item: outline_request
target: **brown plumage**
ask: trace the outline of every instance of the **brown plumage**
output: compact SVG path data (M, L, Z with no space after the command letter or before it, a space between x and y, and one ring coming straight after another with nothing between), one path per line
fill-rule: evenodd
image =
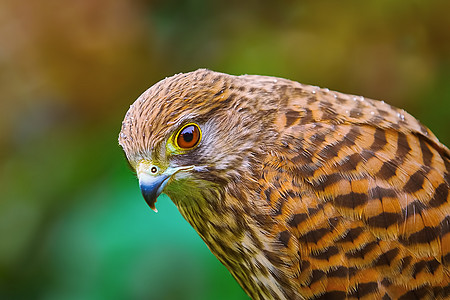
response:
M152 208L161 191L167 194L217 257L228 269L251 298L257 299L442 299L450 297L450 151L424 126L406 112L382 102L314 87L283 79L263 76L232 76L202 69L186 74L179 74L161 81L145 92L130 108L123 123L119 141L132 167L136 169L144 197ZM190 146L180 148L179 139ZM194 130L199 130L199 138L193 135Z

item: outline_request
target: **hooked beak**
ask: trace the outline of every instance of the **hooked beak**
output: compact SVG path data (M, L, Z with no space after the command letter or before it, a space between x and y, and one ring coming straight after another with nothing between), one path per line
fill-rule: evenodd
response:
M155 205L158 197L163 191L166 186L175 174L183 170L189 170L193 168L193 166L177 167L168 167L163 173L152 174L148 171L152 167L147 163L142 163L138 165L136 170L142 195L149 206L153 211L157 212Z
M162 192L164 188L170 179L170 175L164 174L165 173L155 176L145 173L139 174L139 185L143 196L145 200L150 207L153 211L157 212L155 205L157 198Z

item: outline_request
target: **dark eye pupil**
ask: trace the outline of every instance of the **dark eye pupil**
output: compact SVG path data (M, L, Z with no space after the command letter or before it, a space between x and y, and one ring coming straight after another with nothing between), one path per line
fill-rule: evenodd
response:
M194 136L193 133L194 132L187 132L183 133L183 139L188 143L192 141Z

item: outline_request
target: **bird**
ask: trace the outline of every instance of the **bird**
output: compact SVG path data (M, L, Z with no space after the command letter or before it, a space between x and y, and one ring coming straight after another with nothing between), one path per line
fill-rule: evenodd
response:
M169 197L183 216L251 299L450 299L450 152L429 129L408 113L384 102L342 93L281 78L256 75L235 76L203 69L164 78L144 92L129 108L122 123L119 140L129 164L136 173L143 198L154 211L158 196L163 193Z

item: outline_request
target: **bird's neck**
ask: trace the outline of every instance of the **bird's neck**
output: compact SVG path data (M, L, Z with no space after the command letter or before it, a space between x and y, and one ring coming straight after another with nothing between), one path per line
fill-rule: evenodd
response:
M244 191L230 186L223 190L215 188L207 189L203 188L201 194L169 195L183 216L191 225L205 242L211 251L226 267L250 297L254 299L269 299L273 297L272 293L278 294L280 300L285 297L277 284L277 278L273 277L277 270L273 270L273 262L269 261L270 256L275 257L279 255L274 251L274 246L263 227L274 220L265 218L266 214L263 210L261 203L256 203L249 198L259 199L255 195L251 195ZM254 266L259 266L256 270Z

